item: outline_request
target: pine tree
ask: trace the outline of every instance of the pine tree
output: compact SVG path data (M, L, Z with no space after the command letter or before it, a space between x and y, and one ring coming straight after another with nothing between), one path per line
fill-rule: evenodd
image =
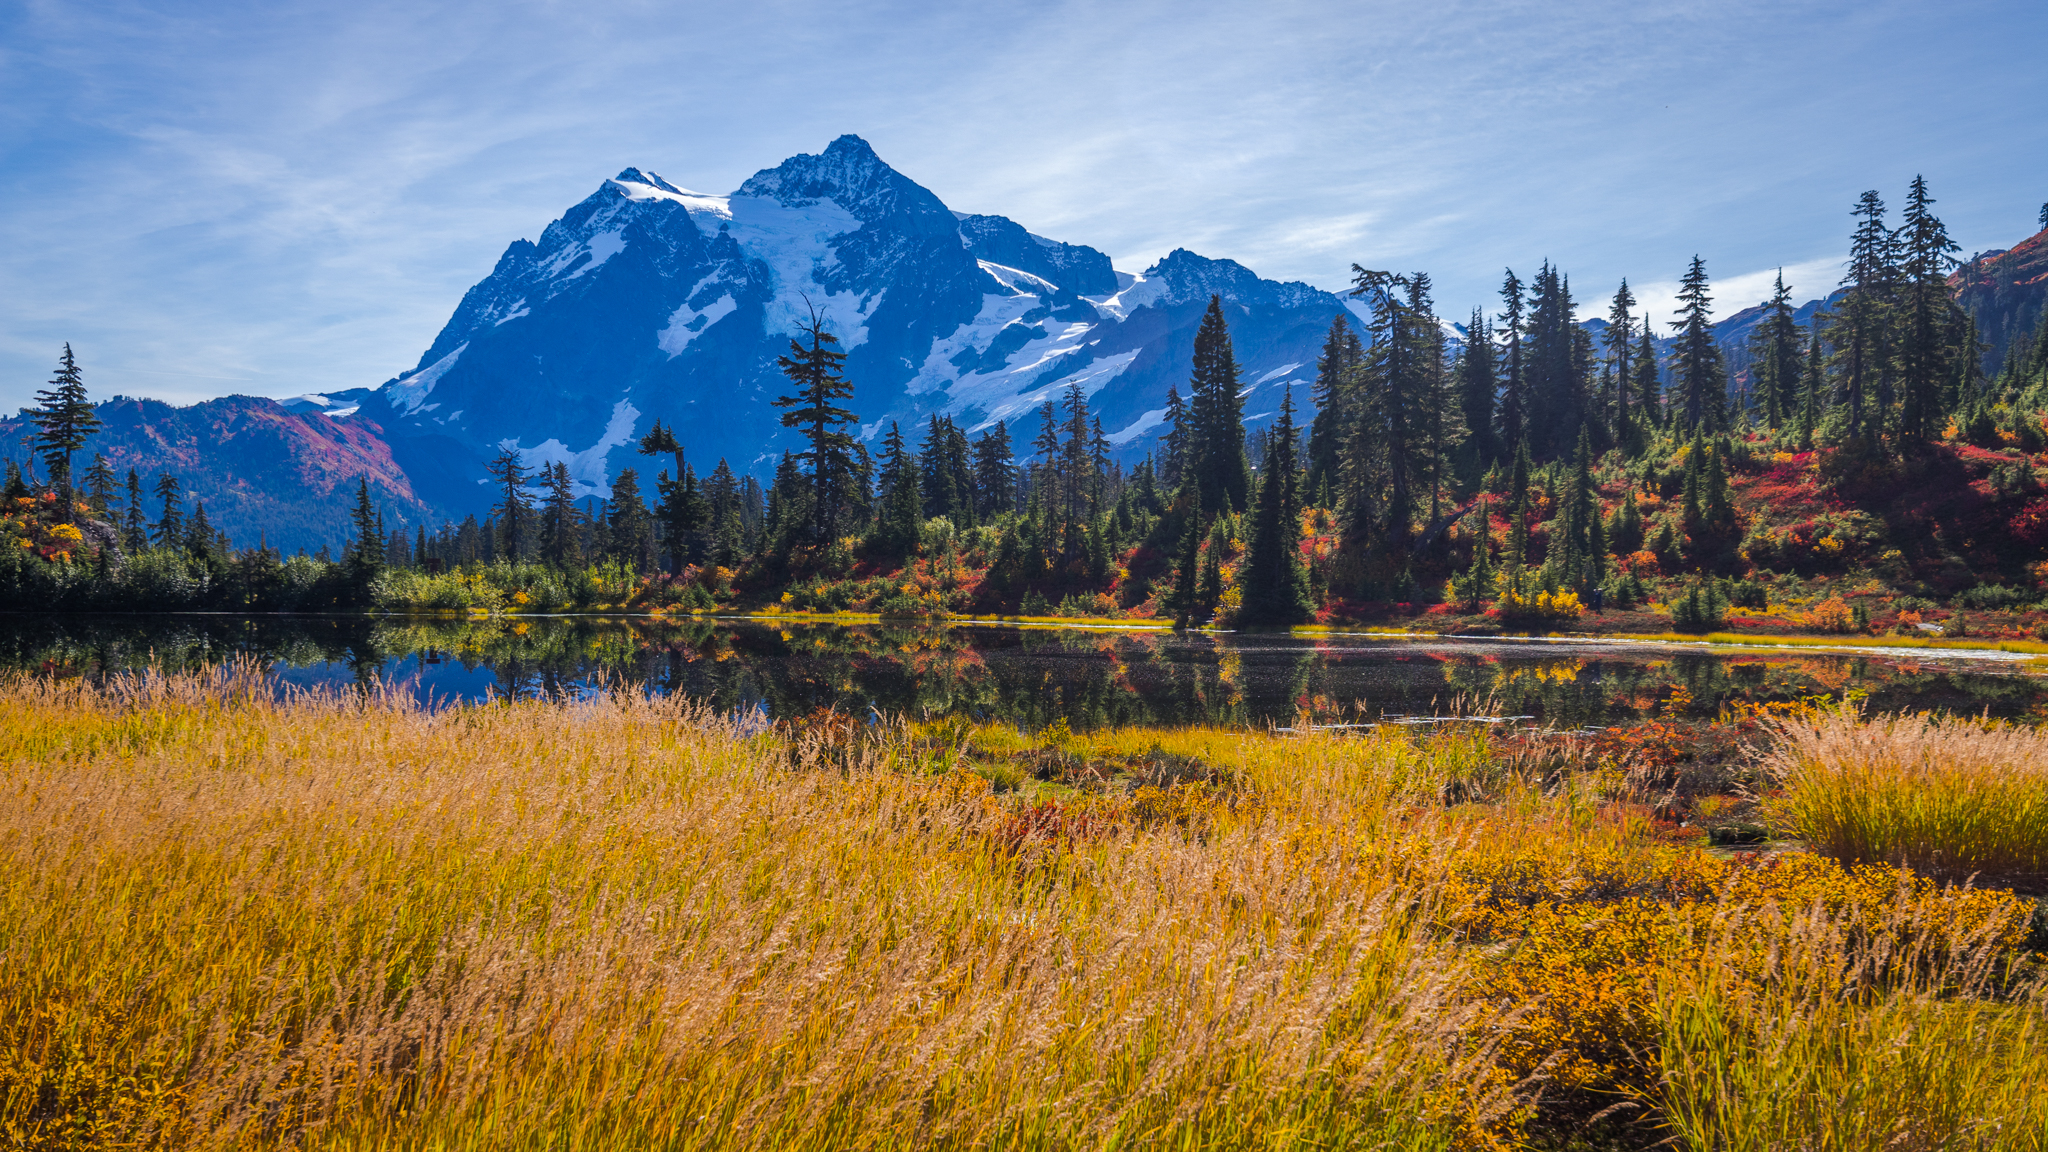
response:
M180 547L184 538L181 491L178 481L167 473L161 475L153 488L160 501L160 514L153 531L154 539L158 547L168 549Z
M67 341L62 352L58 373L49 382L50 388L38 390L35 397L40 406L29 414L37 429L35 441L44 461L57 497L57 523L71 523L74 513L74 499L71 478L71 459L101 424L88 398L71 348Z
M1231 518L1226 512L1213 518L1208 536L1208 546L1202 553L1198 579L1196 617L1204 622L1211 620L1220 604L1223 590L1222 564L1229 547L1228 524Z
M1825 366L1819 334L1821 317L1816 316L1810 335L1810 346L1804 362L1800 383L1800 410L1795 428L1797 448L1803 453L1812 449L1814 434L1819 425L1825 387Z
M1461 582L1458 592L1464 601L1468 613L1478 613L1484 598L1494 583L1494 574L1490 556L1490 505L1482 495L1475 513L1478 531L1473 547L1471 563Z
M1300 522L1299 466L1295 456L1296 433L1290 388L1284 392L1280 415L1266 441L1264 459L1258 477L1258 496L1240 580L1242 595L1239 619L1246 624L1291 624L1306 618L1312 608L1299 552Z
M1713 337L1708 279L1702 259L1696 254L1681 282L1679 318L1671 323L1679 339L1672 358L1676 374L1681 427L1689 430L1701 428L1716 432L1727 427L1724 376L1719 349Z
M809 543L823 545L837 537L843 520L856 502L854 488L859 483L863 499L867 483L857 477L857 440L843 429L857 420L854 413L837 405L853 396L852 386L842 375L846 354L838 349L838 339L826 330L816 313L798 327L807 344L791 339L789 354L779 357L776 363L796 388L792 395L776 397L773 405L787 409L781 416L782 426L800 430L807 447L794 458L807 469L810 502Z
M1582 331L1572 315L1575 310L1566 278L1546 260L1529 287L1523 374L1529 435L1537 455L1548 457L1567 451L1588 416L1585 373L1576 355L1576 342Z
M500 497L492 512L502 538L502 546L497 549L497 554L510 561L517 562L531 544L530 526L534 510L525 489L527 470L519 451L507 447L485 467L489 476L498 483Z
M1223 513L1245 510L1249 489L1249 466L1245 454L1239 376L1219 296L1213 296L1195 336L1191 381L1189 462L1202 489L1203 505Z

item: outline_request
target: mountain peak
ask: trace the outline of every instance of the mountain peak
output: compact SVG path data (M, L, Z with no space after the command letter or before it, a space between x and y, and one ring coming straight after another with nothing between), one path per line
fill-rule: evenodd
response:
M831 142L821 155L800 154L771 169L763 169L747 180L735 194L773 199L789 207L805 207L829 198L864 223L872 224L895 216L898 225L913 233L958 232L953 215L932 192L892 169L859 135L845 134Z
M615 177L615 181L639 183L671 193L680 194L682 190L672 185L654 173L646 173L636 167L627 167Z

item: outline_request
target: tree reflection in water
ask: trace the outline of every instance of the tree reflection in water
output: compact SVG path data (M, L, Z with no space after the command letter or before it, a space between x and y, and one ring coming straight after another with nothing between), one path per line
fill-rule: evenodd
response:
M2048 719L2048 683L1991 663L1815 654L1728 653L1648 647L1147 632L928 624L812 625L793 621L574 617L468 620L194 615L141 617L0 616L0 668L87 678L143 668L192 669L248 657L292 685L390 685L438 699L553 697L619 685L702 700L725 712L781 717L823 708L919 717L961 715L1035 730L1063 719L1078 730L1108 724L1290 725L1304 711L1319 721L1491 711L1532 716L1561 727L1601 726L1656 714L1714 715L1725 702L1857 696L1875 710L1930 709Z

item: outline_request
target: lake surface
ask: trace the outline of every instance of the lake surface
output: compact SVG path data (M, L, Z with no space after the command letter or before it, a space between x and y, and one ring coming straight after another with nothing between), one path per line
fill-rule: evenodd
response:
M1604 726L1672 711L1711 716L1725 702L1861 695L1875 709L1933 709L2048 721L2048 680L2017 661L1949 656L1735 651L1617 643L1206 634L934 624L838 625L754 620L555 617L463 621L349 617L0 615L0 667L87 678L148 667L191 669L250 658L287 686L389 685L440 701L580 693L611 683L688 696L725 711L780 718L821 708L918 716L960 714L1034 728L1064 718L1077 729L1107 724L1290 724L1305 707L1321 721L1494 712L1561 726Z

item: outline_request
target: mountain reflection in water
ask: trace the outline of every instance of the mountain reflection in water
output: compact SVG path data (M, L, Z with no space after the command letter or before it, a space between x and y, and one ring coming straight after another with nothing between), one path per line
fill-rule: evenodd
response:
M265 664L281 684L303 686L389 683L429 699L517 698L579 693L610 684L691 696L720 710L779 718L823 708L917 716L958 714L1034 728L1065 718L1076 729L1109 724L1291 724L1304 710L1326 721L1481 711L1529 715L1559 727L1600 726L1656 714L1713 715L1725 702L1861 696L1873 710L1930 709L2048 719L2048 681L1990 661L1807 653L1743 653L1632 645L1156 632L901 623L851 625L754 620L557 617L478 620L189 615L146 617L0 617L0 667L87 678L143 668L196 669L243 657Z

